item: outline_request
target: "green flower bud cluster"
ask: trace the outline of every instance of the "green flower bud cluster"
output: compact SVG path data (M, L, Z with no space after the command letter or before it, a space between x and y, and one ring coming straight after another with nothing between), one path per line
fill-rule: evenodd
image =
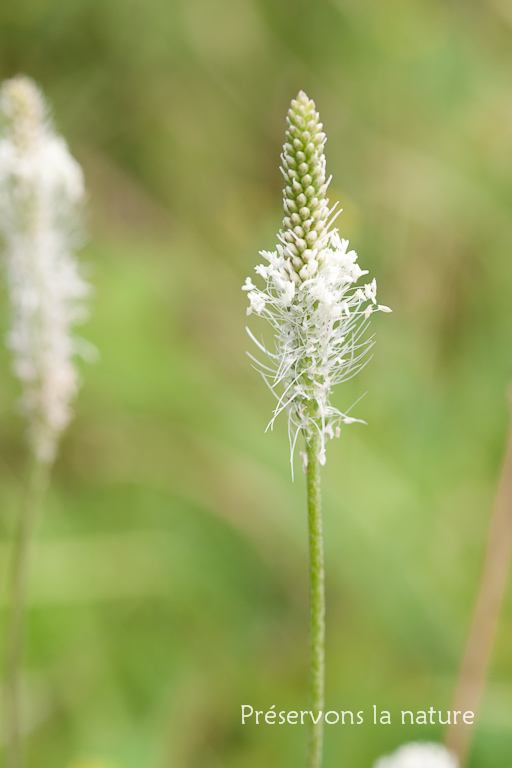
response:
M285 247L285 253L300 281L312 276L322 258L322 251L328 243L327 221L329 214L328 200L326 196L327 189L324 148L326 137L314 102L301 90L296 99L292 100L287 119L286 141L281 157L283 165L281 169L287 185L283 191L283 202L285 215L280 239Z

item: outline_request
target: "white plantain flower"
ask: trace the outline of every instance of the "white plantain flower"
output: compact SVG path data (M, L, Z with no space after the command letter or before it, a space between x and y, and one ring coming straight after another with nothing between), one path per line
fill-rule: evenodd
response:
M83 300L90 290L80 275L72 253L79 210L84 194L82 170L70 154L64 140L56 134L50 121L42 94L30 78L19 76L4 82L0 90L0 233L12 314L12 325L6 341L14 356L14 370L22 385L22 410L27 419L30 446L38 461L51 462L54 458L59 437L71 418L70 403L78 388L78 377L73 358L77 350L77 342L71 334L72 327L84 317Z
M402 746L391 755L382 757L375 763L374 768L458 768L458 762L454 754L450 752L443 746L437 743L423 742L406 744Z
M319 461L324 464L326 440L339 435L339 424L359 421L336 409L329 400L333 386L350 378L361 369L372 340L363 338L371 313L377 310L391 312L388 307L377 304L375 279L359 288L355 285L366 272L358 265L356 252L348 249L348 243L333 227L335 205L330 209L326 192L330 180L326 180L324 148L326 139L313 101L300 91L288 112L286 138L282 156L282 170L286 185L283 191L285 216L276 251L259 253L269 263L258 265L255 270L265 283L264 289L257 288L249 277L243 287L249 298L248 314L254 313L267 319L275 332L275 350L271 351L249 334L270 362L265 366L252 358L278 400L270 426L283 410L287 410L292 459L298 434L302 429L308 436L316 429L321 434Z

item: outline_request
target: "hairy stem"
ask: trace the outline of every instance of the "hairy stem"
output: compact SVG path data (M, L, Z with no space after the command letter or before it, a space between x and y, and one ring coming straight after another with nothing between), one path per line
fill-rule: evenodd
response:
M320 436L317 430L307 436L307 454L308 460L307 471L308 511L310 563L309 573L310 577L310 707L318 723L312 723L309 738L307 768L320 768L322 761L323 737L323 720L325 677L325 602L324 567L320 481L320 463L318 459L320 448Z
M509 571L512 546L512 422L491 521L484 564L477 598L464 656L460 670L453 706L453 710L471 711L477 714L484 689ZM461 768L466 765L473 733L473 727L466 725L451 725L447 730L445 743L457 756Z
M9 588L10 608L7 627L4 713L6 748L6 768L23 768L24 760L23 735L24 731L21 683L23 660L23 652L28 578L30 566L32 545L48 481L49 471L49 464L34 459L30 470L25 499L17 523L12 555L12 568Z

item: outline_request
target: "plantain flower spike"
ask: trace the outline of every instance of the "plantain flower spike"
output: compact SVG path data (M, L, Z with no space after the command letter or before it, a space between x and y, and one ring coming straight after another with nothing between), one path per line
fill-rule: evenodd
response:
M375 279L358 288L356 284L367 272L358 265L356 252L348 249L348 240L342 239L334 225L336 205L329 207L324 149L326 137L314 103L302 90L291 103L287 118L286 140L281 157L285 187L283 191L284 220L275 251L259 253L267 263L256 266L255 271L266 285L260 290L249 277L242 289L248 292L249 306L247 311L265 318L274 330L275 348L271 351L248 330L250 336L269 360L264 365L250 356L278 400L269 428L282 411L287 411L292 460L297 437L302 430L307 438L317 429L320 434L319 462L325 464L325 447L328 440L340 434L340 424L359 421L334 407L330 402L331 388L355 375L365 363L366 354L373 341L364 337L371 314L377 310L391 312L388 307L377 304Z
M380 758L375 764L374 768L458 768L458 762L455 756L440 744L427 742L416 742L407 744L402 746L391 755Z
M0 235L13 321L6 343L13 353L15 373L22 385L21 408L27 420L31 450L38 461L50 463L54 460L59 438L71 418L71 402L78 389L78 376L73 357L79 350L79 342L72 335L73 326L84 318L83 300L90 290L79 273L72 249L78 244L77 227L84 190L81 168L69 153L66 143L54 130L41 92L32 80L23 75L4 82L0 90Z

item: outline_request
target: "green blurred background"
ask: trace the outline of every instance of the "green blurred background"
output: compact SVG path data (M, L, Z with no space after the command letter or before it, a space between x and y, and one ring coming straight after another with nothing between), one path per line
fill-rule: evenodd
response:
M281 180L278 168L288 103L300 88L315 99L326 129L330 196L345 208L338 225L378 283L380 298L395 314L374 317L377 342L371 363L334 396L341 408L367 393L354 412L369 423L344 428L341 439L330 445L324 480L328 618L327 644L329 709L390 709L393 725L327 726L325 767L371 768L373 759L409 739L442 739L439 727L398 725L400 709L449 709L478 580L508 420L505 395L512 363L512 10L508 0L317 0L4 0L0 9L0 77L26 72L42 85L87 180L89 242L81 256L94 287L91 318L82 333L99 348L99 361L83 368L83 387L54 474L32 576L27 688L31 704L30 764L39 768L251 768L302 765L307 733L298 726L240 726L240 704L303 710L307 692L307 563L304 477L291 481L285 419L264 435L274 401L247 359L244 280L259 260L258 249L272 249L281 219ZM471 759L471 768L508 768L512 763L512 600L508 594ZM0 553L3 612L7 543L21 497L26 461L22 422L14 410L18 391L5 350L0 353ZM2 294L0 318L5 333L9 314ZM251 328L258 333L263 323L251 317Z

